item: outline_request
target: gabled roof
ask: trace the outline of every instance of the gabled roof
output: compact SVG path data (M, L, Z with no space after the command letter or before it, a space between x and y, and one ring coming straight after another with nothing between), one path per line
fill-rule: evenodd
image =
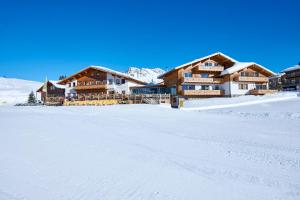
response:
M212 57L219 55L235 63L235 62L239 62L238 61L220 52L215 52L217 53L210 54L210 55L199 58L187 63L180 65L165 73L157 77L160 78L161 78L168 74L169 74L169 73L182 68L186 66L191 65L198 62L202 62L201 61L209 58Z
M296 65L291 67L290 67L283 70L282 72L287 72L291 71L298 70L300 69L300 65Z
M58 83L60 81L49 80L49 82L53 84L56 88L64 89L67 87L64 85L62 85Z
M249 67L253 65L257 66L262 69L268 72L273 75L275 75L275 73L268 69L256 63L252 62L236 62L233 66L228 68L223 71L222 70L221 76L234 73L239 71L245 68Z
M85 71L92 69L103 72L109 73L113 75L115 75L139 84L143 84L143 85L147 84L147 83L143 81L132 77L124 73L119 72L102 66L90 66L86 68L64 79L58 82L60 84L66 84L67 81L74 79L75 76Z
M37 92L41 91L44 85L49 82L50 83L56 87L57 88L61 89L65 89L67 87L64 85L58 84L59 81L49 80L47 80L37 91Z

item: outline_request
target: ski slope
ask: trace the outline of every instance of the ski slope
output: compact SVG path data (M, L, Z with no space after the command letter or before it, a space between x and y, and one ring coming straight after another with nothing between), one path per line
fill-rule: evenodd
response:
M99 200L122 200L151 199L168 200L191 199L236 200L247 199L252 200L271 199L300 200L300 97L285 100L237 107L188 112L159 105L123 105L100 107L22 107L0 106L0 200L26 199L35 200Z
M33 90L35 92L42 84L43 83L32 81L17 79L0 77L0 105L23 103L27 101L29 93Z

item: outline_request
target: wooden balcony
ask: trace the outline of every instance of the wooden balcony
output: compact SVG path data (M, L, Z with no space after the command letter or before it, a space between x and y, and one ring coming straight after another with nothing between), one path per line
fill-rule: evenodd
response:
M182 92L184 96L224 96L224 90L185 90Z
M220 84L224 81L223 80L222 78L202 78L198 77L196 78L183 78L183 82L186 83L205 83L216 84Z
M97 84L95 85L79 85L75 86L75 88L73 89L78 90L85 90L100 89L107 89L107 85L105 84Z
M240 76L236 78L236 81L243 82L268 82L268 77L250 77Z
M252 89L251 91L250 89L250 94L253 95L260 95L269 94L277 92L277 90L262 89Z
M196 69L196 70L206 72L221 72L225 69L224 68L223 66L209 66L199 65Z

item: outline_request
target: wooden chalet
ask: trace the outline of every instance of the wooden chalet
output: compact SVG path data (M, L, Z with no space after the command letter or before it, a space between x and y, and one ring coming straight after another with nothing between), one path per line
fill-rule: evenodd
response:
M64 103L65 97L65 86L63 85L58 84L57 81L45 81L45 83L36 91L41 94L41 100L43 104L48 105L61 105Z
M269 90L268 83L268 77L274 75L274 73L268 69L260 65L253 62L240 62L222 53L218 52L207 56L203 57L176 67L173 69L158 77L164 81L165 87L169 88L171 94L180 96L186 98L193 98L227 96L233 96L250 94L255 95L260 95L274 92L273 90Z
M107 95L115 96L116 95L128 95L130 92L130 87L137 86L146 85L147 83L129 76L120 72L103 67L99 66L90 66L60 81L59 84L62 84L66 86L66 99L70 101L75 101L73 100L81 101L106 99L111 97Z
M300 62L299 64L292 67L290 67L282 71L285 74L281 76L282 88L283 90L287 91L300 90Z

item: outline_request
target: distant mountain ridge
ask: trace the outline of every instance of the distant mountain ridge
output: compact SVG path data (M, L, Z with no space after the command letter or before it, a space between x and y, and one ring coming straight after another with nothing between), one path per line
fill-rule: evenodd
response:
M162 81L161 79L157 79L158 76L166 72L164 70L160 68L143 68L131 67L127 70L126 74L127 74L130 76L148 83L158 83Z

